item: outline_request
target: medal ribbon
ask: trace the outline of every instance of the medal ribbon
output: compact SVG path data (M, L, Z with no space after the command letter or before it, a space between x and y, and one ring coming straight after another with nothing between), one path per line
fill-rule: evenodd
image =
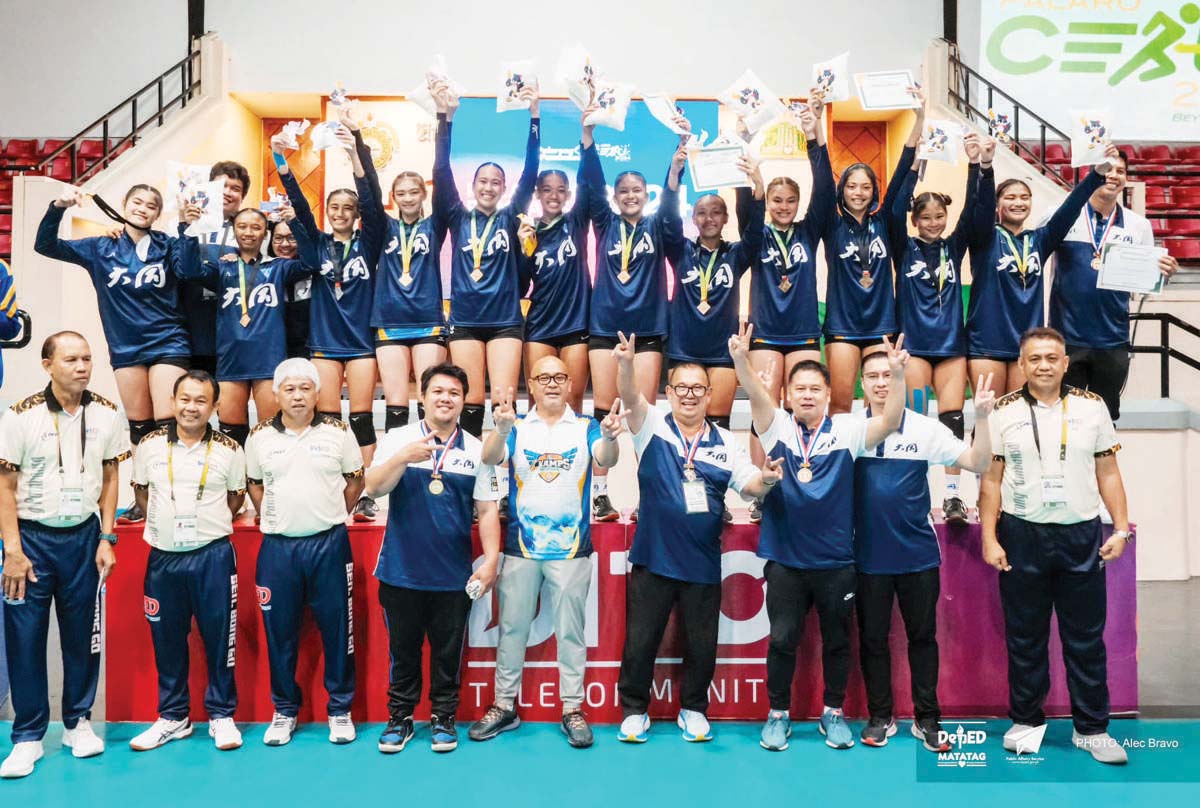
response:
M204 461L196 496L197 504L201 501L206 485L210 464L210 459L214 438L210 436L205 450ZM172 503L176 501L174 484L173 463L173 443L168 443L167 461L168 471L169 492Z
M789 227L781 238L779 230L773 225L768 226L780 251L784 272L780 272L783 274L791 268L789 252L787 244L789 244L793 233L793 227Z
M796 427L798 442L802 459L802 465L807 468L811 466L810 458L817 439L822 431L829 416L825 416L820 424L812 431L810 439L806 442L804 438L802 424L797 422Z
M1024 282L1026 276L1030 249L1030 240L1027 233L1021 234L1022 244L1022 249L1018 251L1015 241L1009 232L1003 226L997 226L997 228L1006 241L1017 264L1020 276Z
M412 226L411 231L406 231L406 225L402 220L400 223L400 239L402 266L402 276L408 277L411 273L410 270L414 246L416 241L415 236L420 225L424 219L420 219ZM410 239L409 234L410 232L412 236Z
M629 269L634 241L636 234L636 224L633 230L626 237L626 225L623 219L620 224L621 254L621 272L627 274Z
M474 271L480 271L482 259L496 216L494 212L488 219L481 240L477 235L475 211L471 212L471 245L473 257Z
M701 443L707 431L707 423L699 430L694 438L690 440L685 439L679 426L672 419L672 426L679 438L685 449L684 462L685 468L689 469L694 468L694 458Z
M712 252L706 268L700 271L699 281L700 289L700 304L707 305L710 283L713 269L719 254L719 248Z
M1094 249L1094 257L1099 259L1102 249L1115 222L1118 210L1118 207L1115 206L1107 221L1098 241L1096 238L1096 229L1093 220L1093 216L1096 212L1089 203L1087 208L1088 212L1086 219L1088 227L1090 240Z
M237 260L238 266L238 276L240 296L240 301L243 321L248 321L250 317L248 310L248 296L247 283L245 275L246 266L240 255Z
M439 444L435 444L435 455L436 459L432 461L433 462L431 476L435 479L440 478L442 469L449 451L457 440L460 429L456 426L455 430L444 443ZM423 437L431 433L423 422L421 422L421 430Z

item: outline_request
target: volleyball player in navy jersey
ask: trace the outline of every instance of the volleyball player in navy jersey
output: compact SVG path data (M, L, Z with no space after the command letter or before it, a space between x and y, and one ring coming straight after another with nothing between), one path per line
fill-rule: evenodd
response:
M580 164L577 172L575 202L569 210L563 210L571 191L567 175L558 169L541 171L534 192L541 206L541 217L536 223L523 222L518 232L523 246L528 238L533 248L531 254L521 253L522 274L531 279L530 306L527 312L524 357L527 374L543 357L556 356L564 362L570 381L568 403L575 413L581 412L589 374L588 345L588 321L591 284L587 261L588 227L593 218L609 208L603 174L593 138L594 127L583 123L581 127ZM581 114L584 121L597 107L590 107Z
M932 383L938 402L938 419L961 441L965 436L963 408L967 383L966 336L963 318L961 269L968 247L975 253L985 250L992 237L995 214L994 172L991 166L997 141L970 133L963 140L968 160L965 200L956 225L949 238L944 238L951 198L937 191L927 191L912 197L918 177L918 164L906 173L900 191L889 202L889 236L896 269L896 307L900 330L905 334L910 358L905 374L912 409L924 415L927 407L926 390ZM959 468L946 468L945 518L952 523L965 525L968 515L958 488ZM917 235L908 235L909 212Z
M967 316L968 374L970 378L993 377L993 391L999 395L1019 389L1026 381L1018 362L1020 337L1027 329L1044 326L1044 265L1054 251L1060 246L1091 195L1105 183L1110 165L1104 164L1095 168L1079 183L1042 226L1027 230L1023 228L1032 210L1032 193L1029 185L1017 178L1005 179L996 189L998 223L993 227L991 240L984 248L972 251L972 281ZM1112 162L1120 158L1117 148L1110 143L1105 154Z
M507 187L504 170L494 163L484 163L476 169L473 182L474 209L468 209L459 196L450 162L451 122L460 101L443 81L431 87L438 109L438 132L435 151L433 202L436 233L449 235L451 243L451 294L449 348L451 361L466 370L470 382L461 420L464 429L479 438L482 432L487 379L496 390L518 386L524 325L520 304L519 273L518 215L529 208L537 178L540 153L540 121L537 89L529 86L521 94L530 104L530 124L523 170L509 205L499 207Z
M310 276L290 284L285 293L285 311L286 349L288 358L308 358L307 344L309 331L312 280ZM267 252L268 257L293 259L299 257L295 236L292 231L291 224L295 217L294 209L288 204L269 216L269 234Z
M272 138L271 145L283 184L296 214L291 226L302 262L316 269L312 285L309 346L312 360L321 375L318 410L331 417L341 419L341 390L344 377L349 395L349 424L368 466L372 458L376 442L372 411L377 372L373 335L370 323L374 292L374 271L380 256L386 224L382 205L366 176L364 165L373 159L348 108L339 108L339 121L351 133L338 135L352 165L356 190L338 189L326 196L326 215L333 233L320 231L308 203L282 155L286 147L279 134ZM363 495L353 510L354 521L371 521L378 513L374 500ZM361 215L362 229L354 228Z
M191 350L179 298L179 285L175 268L174 236L151 229L164 208L160 191L148 185L135 185L124 195L122 215L124 230L116 240L108 235L74 240L59 239L58 230L66 209L82 202L83 193L70 187L46 210L36 234L35 252L50 258L79 265L88 270L97 296L103 330L120 397L129 424L133 446L154 429L157 421L164 423L173 419L172 390L175 380L188 369ZM141 521L145 516L135 504L121 515L120 522Z
M850 412L862 354L883 350L882 336L896 337L897 329L893 288L893 271L888 239L887 210L912 165L924 122L924 94L915 87L911 92L921 101L910 133L881 203L877 178L866 163L854 163L842 172L837 188L837 211L827 223L823 235L827 268L826 314L823 329L827 362L831 374L830 414Z
M248 402L253 395L257 422L272 418L279 409L272 385L275 368L286 358L285 293L293 284L311 276L314 270L295 259L281 258L261 259L262 248L269 226L265 214L253 208L245 208L234 217L234 231L239 251L215 257L211 252L203 252L196 238L182 237L177 248L181 255L177 270L181 278L198 282L218 295L217 344L217 378L220 388L217 406L220 430L243 446L249 433Z

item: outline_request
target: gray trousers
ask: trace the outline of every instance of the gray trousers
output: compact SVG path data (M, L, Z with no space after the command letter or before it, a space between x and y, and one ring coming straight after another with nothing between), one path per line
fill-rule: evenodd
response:
M495 687L495 702L502 707L512 708L519 690L529 633L544 580L549 601L542 606L553 611L560 682L560 697L565 711L582 708L584 697L584 679L586 663L585 611L592 573L591 557L560 560L538 561L515 556L505 556L498 584L499 608L499 635Z

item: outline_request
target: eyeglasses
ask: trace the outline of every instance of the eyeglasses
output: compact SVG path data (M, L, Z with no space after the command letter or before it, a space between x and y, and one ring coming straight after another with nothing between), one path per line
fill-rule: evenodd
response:
M668 389L673 390L676 395L681 398L685 398L689 396L696 398L702 397L711 389L705 385L695 384L691 385L677 384L675 385L668 385Z
M277 235L272 238L274 243L283 244L297 244L296 240L294 236L289 236Z
M568 373L557 373L555 374L543 374L533 377L533 381L537 382L540 386L548 386L552 383L559 386L565 385L569 379Z

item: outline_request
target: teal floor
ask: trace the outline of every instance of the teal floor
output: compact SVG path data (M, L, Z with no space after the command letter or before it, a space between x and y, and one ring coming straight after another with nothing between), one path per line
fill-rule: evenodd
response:
M348 804L347 800L430 799L469 805L638 805L765 806L764 799L813 799L842 808L853 805L947 804L947 800L970 800L973 806L1112 805L1147 804L1158 797L1193 804L1200 787L1200 721L1113 721L1113 736L1143 742L1151 738L1179 741L1179 749L1131 749L1131 763L1125 768L1104 767L1070 745L1070 723L1053 721L1036 764L1018 766L1006 761L998 740L1007 722L987 722L987 768L936 769L936 756L921 750L907 732L907 723L885 749L828 750L812 724L797 724L789 751L771 754L758 747L758 725L718 722L711 744L686 744L668 722L657 723L645 745L623 745L615 740L615 726L597 727L598 743L590 750L569 749L555 725L527 725L487 743L463 742L456 752L439 756L430 751L426 726L402 754L385 756L374 749L379 725L359 726L359 741L347 746L331 746L324 725L305 725L288 747L266 748L261 742L264 725L244 726L246 746L224 754L213 749L204 725L190 738L147 753L132 753L126 743L144 725L116 724L104 728L110 749L101 757L76 761L60 746L61 725L53 726L46 740L46 755L32 776L19 781L0 781L0 805L107 805L134 806ZM9 726L0 723L0 737L8 737Z

